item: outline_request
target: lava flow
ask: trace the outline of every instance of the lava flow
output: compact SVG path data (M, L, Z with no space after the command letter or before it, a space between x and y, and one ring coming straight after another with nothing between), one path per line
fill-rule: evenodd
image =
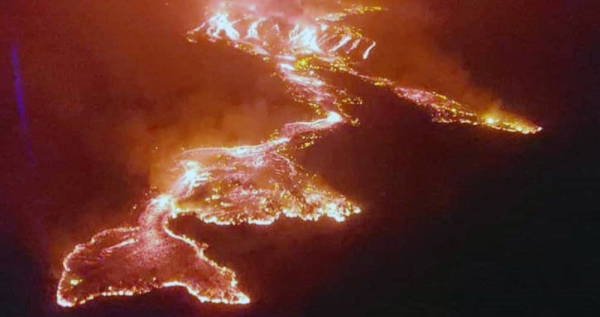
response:
M312 121L286 124L263 144L228 148L200 148L183 152L179 158L179 176L167 191L151 200L139 217L137 226L111 229L96 234L89 242L79 245L63 260L64 269L57 288L57 303L63 306L75 306L101 296L127 296L145 293L156 289L177 286L184 287L202 302L237 304L250 303L250 298L239 289L235 273L209 259L203 252L208 246L172 231L169 226L172 219L186 215L193 216L203 222L218 225L234 225L244 223L267 226L283 216L315 221L326 216L340 222L362 210L344 196L329 189L295 164L291 152L310 146L322 134L341 124L352 124L358 122L343 110L345 106L359 104L363 101L327 80L326 73L346 73L370 84L388 89L400 98L409 100L430 112L436 122L473 124L509 132L528 134L540 131L540 127L508 114L487 116L438 93L400 86L391 80L362 73L355 68L360 61L368 59L376 43L362 35L360 30L341 23L348 16L383 10L376 6L354 6L337 13L293 19L280 12L271 12L245 2L222 1L216 5L207 7L206 21L188 34L189 41L207 40L213 42L221 41L230 46L261 58L272 66L296 101L313 109L317 117Z

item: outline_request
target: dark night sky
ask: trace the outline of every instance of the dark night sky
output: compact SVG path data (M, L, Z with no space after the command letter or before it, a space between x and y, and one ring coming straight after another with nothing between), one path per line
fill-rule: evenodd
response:
M351 111L363 121L360 127L345 127L328 135L298 158L304 167L321 175L329 185L359 202L365 212L341 225L284 220L267 229L253 227L215 228L190 221L180 226L211 244L209 255L237 271L243 288L257 300L248 307L228 307L200 304L181 290L160 291L132 298L99 300L69 311L53 304L61 257L99 230L132 222L136 214L130 211L159 176L156 171L180 146L255 142L282 124L305 113L286 96L284 88L261 62L220 45L188 44L182 34L197 22L200 6L197 1L119 1L31 0L2 3L3 43L0 121L0 184L1 316L330 316L333 311L346 316L455 315L547 315L552 313L590 315L599 304L598 209L599 204L600 44L598 15L589 1L490 1L458 0L388 1L390 10L381 17L364 21L366 30L382 43L374 66L410 81L460 95L466 82L502 99L506 108L528 117L546 128L540 135L525 137L465 126L432 124L424 113L384 91L363 87L355 88L366 95L365 105ZM10 51L16 46L21 66L28 131L24 132L19 119Z

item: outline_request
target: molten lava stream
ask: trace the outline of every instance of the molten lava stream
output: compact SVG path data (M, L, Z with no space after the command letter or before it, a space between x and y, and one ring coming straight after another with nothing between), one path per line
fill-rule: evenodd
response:
M353 6L336 13L292 19L275 12L264 12L257 6L221 0L217 5L207 7L206 21L189 33L189 41L207 40L211 42L223 42L231 47L261 58L272 67L297 102L311 108L318 118L312 121L288 123L268 140L258 145L227 148L202 148L186 151L179 158L181 174L168 190L149 202L136 227L111 229L96 234L89 242L79 245L63 260L64 269L57 289L57 302L64 306L75 306L101 296L120 296L141 294L164 287L182 286L202 302L245 304L251 299L238 288L235 273L204 256L206 245L170 231L169 221L184 215L192 216L205 223L227 226L239 224L269 225L284 215L312 222L326 216L340 222L362 210L347 198L315 182L314 178L297 166L292 157L293 151L311 146L320 135L339 125L358 122L343 110L347 105L359 105L362 101L320 75L324 72L344 73L356 77L369 84L391 90L400 98L409 100L429 112L436 122L478 125L504 131L526 134L537 133L542 128L510 114L486 115L438 93L400 86L394 80L374 76L357 71L355 66L361 61L369 58L376 47L375 42L363 36L360 30L343 23L347 16L382 11L378 6Z

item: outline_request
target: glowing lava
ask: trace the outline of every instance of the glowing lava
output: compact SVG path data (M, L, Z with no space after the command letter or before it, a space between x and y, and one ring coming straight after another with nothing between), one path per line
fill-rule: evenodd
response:
M134 227L111 229L98 233L87 243L78 245L63 261L64 270L57 289L57 302L63 306L74 306L101 296L125 296L145 293L156 289L175 286L184 287L201 301L231 304L246 304L251 299L238 288L235 273L207 258L203 252L208 246L170 231L170 220L190 214L203 222L218 225L254 224L267 226L282 216L314 221L326 216L340 222L361 211L350 200L318 183L316 179L297 166L291 156L292 151L311 146L321 133L332 130L337 125L357 122L344 111L344 106L361 103L360 99L329 82L324 72L342 72L356 77L368 83L389 89L401 98L409 100L429 111L436 122L456 122L484 126L505 131L530 134L542 129L514 116L481 114L440 94L399 86L392 80L363 74L355 69L357 62L368 58L376 43L363 36L359 30L341 23L347 16L379 11L381 7L357 6L348 8L341 12L296 21L274 14L262 13L256 6L223 1L216 6L207 8L207 17L204 23L189 33L190 41L205 39L213 42L222 41L235 48L260 57L272 65L297 102L310 106L320 118L307 122L296 122L285 125L267 141L259 145L228 148L202 148L186 151L180 157L180 175L168 191L151 200Z

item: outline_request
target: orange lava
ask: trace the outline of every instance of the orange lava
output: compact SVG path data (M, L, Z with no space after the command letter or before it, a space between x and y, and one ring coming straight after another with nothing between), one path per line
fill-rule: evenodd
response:
M232 47L260 57L275 68L276 72L297 102L310 106L318 117L312 121L291 123L284 126L269 140L259 145L228 148L202 148L186 151L179 157L180 174L169 190L150 201L135 227L106 230L95 235L89 242L79 245L63 260L64 269L57 289L57 303L63 306L75 306L101 296L127 296L146 293L156 289L175 286L184 287L202 302L245 304L250 302L250 297L239 289L235 273L207 258L203 252L208 246L170 231L169 225L171 220L184 215L191 215L204 222L219 225L234 225L244 223L267 226L283 216L315 221L326 216L340 222L362 210L344 196L316 183L313 177L298 167L291 156L292 152L312 145L319 135L339 125L357 122L343 108L349 105L363 102L345 90L330 83L321 74L325 72L342 72L359 78L368 83L389 89L401 98L409 100L429 111L436 122L453 122L484 126L505 131L528 134L538 132L542 128L511 115L493 117L478 113L468 107L437 93L397 86L391 79L375 77L358 72L354 67L360 61L368 58L376 43L363 36L360 30L343 24L344 17L382 10L375 6L354 6L341 11L297 22L259 12L254 6L222 1L219 5L207 8L207 17L204 23L188 33L190 41L204 40L225 42Z

